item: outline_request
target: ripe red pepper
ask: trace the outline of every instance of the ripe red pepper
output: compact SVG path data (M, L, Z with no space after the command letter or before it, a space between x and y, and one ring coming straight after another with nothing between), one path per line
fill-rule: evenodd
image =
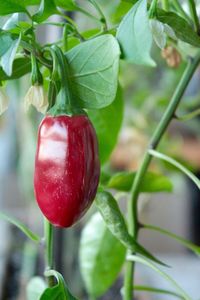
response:
M46 116L40 124L38 135L38 141L35 162L34 187L36 199L41 210L48 220L56 226L63 227L68 227L72 225L82 217L91 204L96 194L98 184L99 180L100 168L98 153L98 145L95 131L90 121L86 115L75 115L71 116L63 115L58 116Z

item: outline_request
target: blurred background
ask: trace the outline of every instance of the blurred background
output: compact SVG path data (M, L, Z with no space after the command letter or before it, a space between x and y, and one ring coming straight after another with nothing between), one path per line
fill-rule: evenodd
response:
M123 123L114 151L103 169L113 171L136 170L149 140L161 117L167 105L185 67L184 57L191 49L183 43L184 52L180 53L181 63L173 67L162 56L158 48L153 49L153 56L157 63L157 68L153 69L131 65L121 61L120 70L120 82L123 90L125 108ZM1 116L0 121L0 210L23 221L35 232L43 234L42 216L35 202L33 190L33 171L36 142L37 128L42 117L32 108L25 114L23 99L30 85L30 75L18 80L9 82L6 88L10 101L8 111ZM154 224L169 230L200 245L200 197L199 192L195 185L174 168L162 162L154 161L151 168L168 176L173 183L173 193L143 194L140 200L140 219L148 224ZM29 279L35 274L42 275L44 265L42 253L42 247L35 246L32 242L28 241L20 231L4 221L0 220L0 300L26 300L25 287ZM169 272L195 300L199 295L199 288L200 262L197 257L171 239L150 231L141 231L140 238L141 243L173 267ZM191 170L200 178L200 118L196 118L186 122L173 121L160 146L160 151L172 156L185 164ZM55 255L57 270L63 273L71 289L81 299L87 299L78 266L78 249L81 229L95 209L91 208L82 221L72 228L64 231L56 229ZM198 69L188 88L177 114L182 115L199 107L200 92L199 87L200 73ZM138 266L136 274L136 283L145 284L167 288L166 282L146 268ZM58 28L51 26L42 26L38 32L38 40L42 42L52 42L61 39L61 32ZM113 23L117 23L122 13L121 9L118 18L116 11L119 7L119 3L100 0L102 7ZM78 13L70 15L78 24L80 31L84 31L95 26L92 22ZM119 278L115 284L102 299L120 299L120 290L123 278ZM140 293L137 300L171 299L171 297L150 294ZM1 17L1 25L6 21ZM115 19L111 18L115 12Z

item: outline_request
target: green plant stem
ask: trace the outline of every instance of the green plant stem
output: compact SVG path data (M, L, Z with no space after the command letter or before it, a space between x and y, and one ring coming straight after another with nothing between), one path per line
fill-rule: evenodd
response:
M163 9L167 11L169 11L169 1L167 0L162 0Z
M194 0L188 0L188 3L190 11L191 18L192 18L194 23L196 32L199 34L200 34L200 24L199 19L197 14L196 5Z
M173 0L173 5L177 12L179 13L181 17L185 19L190 23L191 23L191 20L187 14L182 7L178 0Z
M200 115L200 108L197 109L187 114L180 116L177 115L175 116L177 120L182 121L188 121Z
M149 9L149 16L150 20L152 17L153 19L156 13L157 4L158 0L153 0Z
M108 27L107 28L107 23L106 18L104 14L97 1L95 0L89 0L90 3L93 4L94 8L95 7L99 14L101 18L102 19L100 19L103 24L103 30L106 31Z
M200 61L200 51L194 59L189 58L188 64L176 89L168 106L155 131L150 141L149 146L146 151L133 183L130 195L130 198L128 206L128 222L129 232L134 238L136 240L138 235L139 227L137 209L138 197L140 192L140 188L142 181L151 161L152 157L148 151L151 149L156 149L170 122L173 118L176 110L187 87ZM124 288L124 300L133 300L133 292L132 285L133 287L134 263L132 262L127 262L126 265L125 277Z
M44 226L45 244L45 260L46 266L45 271L52 269L53 269L53 226L45 217L44 219ZM53 277L48 277L48 283L49 287L50 287L54 285L54 281Z

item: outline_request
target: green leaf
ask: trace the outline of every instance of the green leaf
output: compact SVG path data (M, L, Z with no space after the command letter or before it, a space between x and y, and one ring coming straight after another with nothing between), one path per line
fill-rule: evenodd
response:
M162 265L166 265L160 261L150 253L142 246L139 244L129 235L127 227L123 216L121 212L117 202L111 193L104 191L103 192L99 192L96 197L95 202L100 212L102 217L105 221L106 225L112 234L127 248L134 252L141 254L157 263L161 264Z
M9 76L5 73L1 67L0 68L0 81L2 81L16 79L23 76L28 73L31 72L31 63L29 58L21 57L17 58L16 58L13 63L13 70L11 76Z
M13 42L13 39L11 35L10 34L3 31L0 31L0 57L4 55L9 49L11 46Z
M137 256L135 255L128 255L127 260L128 260L140 263L147 266L155 271L165 279L171 284L172 284L177 291L184 300L191 300L190 296L174 281L168 274L160 269L152 263L145 259Z
M145 225L142 225L142 228L151 230L156 231L163 234L168 236L176 240L176 241L192 251L197 255L200 256L200 247L179 236L171 232L156 226L147 224L143 224Z
M56 0L55 3L56 1L56 5L60 7L69 11L77 10L78 6L76 4L74 0Z
M13 67L13 62L19 45L20 43L21 37L20 35L18 39L13 39L11 44L10 45L10 46L5 53L1 56L0 65L1 65L4 72L9 76L11 76Z
M147 172L144 177L140 187L140 191L143 192L148 193L153 192L151 193L158 192L163 192L163 191L167 192L171 192L173 188L173 186L171 182L166 176L159 174L158 174L151 172ZM107 184L108 189L109 188L113 188L117 190L124 191L130 191L131 188L135 177L136 176L136 172L122 172L116 174L112 177L111 178Z
M23 2L25 2L22 0L2 0L4 1L0 1L0 15L7 15L12 13L21 12L25 12L26 14L26 10Z
M72 90L75 98L80 107L91 109L98 109L107 106L113 102L115 98L117 90L118 80L119 58L120 52L118 44L116 40L112 35L106 34L87 41L75 47L65 54L70 65L72 77L71 76L72 86Z
M27 300L39 300L42 294L47 287L47 285L43 278L38 276L34 277L29 281L29 282L27 286L27 292L26 290L27 296Z
M83 279L87 290L89 294L95 297L100 296L106 292L109 287L113 284L117 277L121 269L124 262L126 250L124 246L113 236L107 228L102 218L99 213L95 213L86 225L82 232L80 244L80 266Z
M174 31L176 36L181 40L192 45L196 47L200 47L200 38L196 32L193 29L187 22L187 21L175 13L171 12L167 12L163 10L159 9L157 9L157 14L156 16L158 20L169 25Z
M37 13L33 16L33 20L38 23L40 23L42 22L48 18L52 15L56 14L60 14L59 13L54 2L54 0L48 1L50 0L42 0L39 8Z
M1 218L10 223L14 225L19 229L29 238L33 241L39 243L41 240L39 236L34 233L29 229L24 224L18 220L5 214L5 213L0 212L0 218Z
M14 13L6 22L3 27L4 30L9 30L14 28L18 25L19 19L19 15L18 13Z
M156 65L152 59L150 54L151 50L152 42L152 35L149 27L149 23L147 9L147 0L139 0L125 16L119 26L117 33L117 38L121 46L123 54L125 59L129 61L139 65L154 66Z
M115 100L111 104L105 108L97 110L88 110L88 114L95 128L97 134L99 145L99 152L101 164L105 163L109 158L117 142L118 136L122 123L123 118L124 104L123 99L122 90L119 85L118 88Z
M134 286L134 290L141 291L145 291L159 294L170 295L183 300L184 298L180 295L172 291L162 289L158 288L156 288L145 286Z
M149 154L155 157L163 160L168 162L176 167L186 175L194 182L199 189L200 189L200 180L189 170L184 166L178 162L174 159L166 155L154 150L148 150Z
M64 279L61 274L54 270L49 270L45 272L45 276L48 277L55 277L57 281L57 284L54 286L50 288L45 289L45 290L39 299L40 300L50 300L48 299L55 300L61 300L59 299L66 300L79 300L72 295L67 287L65 282Z

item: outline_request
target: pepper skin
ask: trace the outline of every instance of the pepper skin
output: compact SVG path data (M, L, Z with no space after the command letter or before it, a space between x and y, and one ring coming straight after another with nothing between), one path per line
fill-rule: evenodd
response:
M37 147L35 161L34 186L36 199L41 210L44 215L53 225L61 227L70 227L81 218L90 206L95 197L99 181L100 167L98 152L98 144L95 131L88 117L84 115L78 115L70 116L62 115L57 117L46 116L42 121L39 127Z

